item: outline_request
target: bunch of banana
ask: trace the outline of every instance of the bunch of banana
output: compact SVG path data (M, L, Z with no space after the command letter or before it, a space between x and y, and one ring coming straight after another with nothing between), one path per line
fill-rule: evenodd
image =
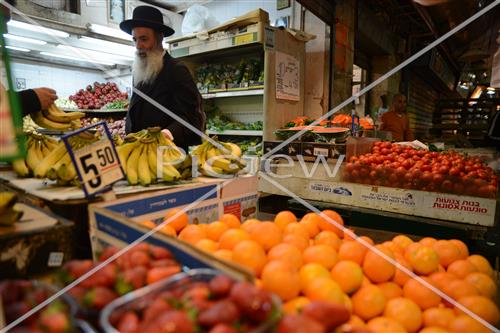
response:
M61 141L51 153L35 168L34 173L35 177L42 178L47 178L51 180L56 180L58 185L64 186L71 185L79 186L79 182L77 177L77 173L73 163L64 143ZM100 139L99 138L98 134L92 134L87 132L83 132L78 135L69 138L69 143L74 151L93 143Z
M165 138L158 127L151 128L127 135L123 144L117 147L117 151L120 158L121 164L125 172L130 185L134 185L139 184L143 186L147 186L160 180L165 181L174 181L189 177L191 173L191 158L180 150L172 141Z
M32 118L35 123L40 126L47 129L64 131L72 129L81 127L80 119L86 115L81 112L72 112L66 113L61 110L54 104L53 104L46 110L39 111L31 115Z
M20 159L13 161L12 165L14 170L18 176L23 177L28 177L32 175L35 169L47 155L49 155L53 149L57 146L57 141L53 138L34 132L30 132L32 133L27 133L28 138L26 142L26 146L27 154L26 159Z
M233 143L218 141L217 138L213 138L212 142L208 141L204 141L201 145L197 146L192 152L192 155L197 157L199 170L203 174L207 176L216 177L220 175L236 174L246 167L245 161L241 158L242 153L240 147Z
M23 211L17 210L14 206L17 200L17 195L12 192L0 192L0 225L4 225L9 226L13 224L17 221L19 221L23 214Z

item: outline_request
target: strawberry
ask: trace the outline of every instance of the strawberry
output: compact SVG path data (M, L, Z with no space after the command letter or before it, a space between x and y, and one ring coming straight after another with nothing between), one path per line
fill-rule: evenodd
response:
M157 260L160 259L172 259L173 257L172 253L167 249L161 247L155 246L151 246L149 250L149 251L153 258Z
M115 254L119 251L119 249L115 247L109 247L105 249L102 252L99 257L99 261L103 262Z
M149 270L147 274L147 284L151 284L171 276L180 272L180 267L178 266L171 266L167 267L155 267Z
M133 267L138 266L143 266L148 267L150 262L150 259L148 254L144 251L137 251L139 250L132 252L130 256L130 262Z
M116 293L108 288L104 287L95 287L87 292L83 299L83 304L89 308L101 310L105 306L119 296Z
M90 276L86 279L80 283L80 286L87 288L96 287L96 286L109 287L113 286L116 280L116 264L112 263L103 267Z
M127 311L120 319L117 326L117 330L122 333L135 333L140 331L138 331L139 325L139 318L135 312L131 311Z

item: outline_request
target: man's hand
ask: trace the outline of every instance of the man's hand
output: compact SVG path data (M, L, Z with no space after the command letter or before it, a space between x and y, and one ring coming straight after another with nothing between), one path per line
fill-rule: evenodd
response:
M170 139L168 140L174 141L174 139L172 134L169 129L164 129L161 131L165 138Z
M39 88L32 89L35 91L35 92L39 100L41 107L42 110L46 110L49 106L53 104L56 99L58 98L55 90L49 88L43 87Z

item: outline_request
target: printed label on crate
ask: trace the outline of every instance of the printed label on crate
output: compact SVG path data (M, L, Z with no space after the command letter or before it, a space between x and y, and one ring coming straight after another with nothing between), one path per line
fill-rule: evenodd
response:
M224 206L223 210L224 214L232 214L238 217L240 217L241 211L241 202L235 202L235 203L224 205Z
M389 191L381 191L380 193L377 187L373 187L370 189L365 190L360 193L360 199L370 202L382 203L392 205L401 205L407 207L415 207L416 205L414 194L409 192L403 192L401 193Z
M312 191L324 193L330 193L345 196L352 196L353 194L352 190L344 186L338 186L338 184L333 184L319 183L313 182L309 184L309 189Z
M203 200L213 199L217 199L217 185L208 185L202 187L177 191L175 192L143 199L139 200L129 201L105 207L110 210L124 215L128 217L133 217L153 213L171 208L190 204L204 196L206 196Z
M458 211L472 212L473 213L488 214L488 207L482 206L480 201L468 200L464 200L442 197L436 197L432 206L432 208L437 209L442 209Z

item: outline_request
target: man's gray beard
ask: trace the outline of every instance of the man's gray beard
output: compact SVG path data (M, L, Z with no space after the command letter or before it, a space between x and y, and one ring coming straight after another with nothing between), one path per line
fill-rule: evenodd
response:
M163 55L164 51L162 50L156 50L148 51L146 57L140 57L136 51L134 60L133 65L133 80L134 86L138 86L140 84L149 84L153 82L156 78L163 67Z

